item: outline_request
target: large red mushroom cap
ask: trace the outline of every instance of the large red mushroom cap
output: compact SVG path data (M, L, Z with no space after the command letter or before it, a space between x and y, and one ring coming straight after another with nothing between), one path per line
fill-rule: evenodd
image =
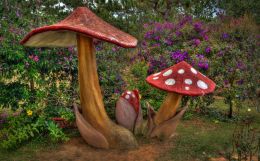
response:
M170 92L173 92L178 93L182 95L186 95L195 96L204 95L213 92L216 86L214 82L201 73L194 69L191 65L184 61L181 62L162 71L158 73L153 74L147 77L146 80L149 84L160 89Z
M77 43L77 37L76 39L77 32L87 36L105 41L127 48L136 47L137 43L137 39L130 35L112 26L98 17L91 11L85 7L78 7L66 18L60 22L56 24L48 26L37 28L31 31L21 42L22 45L34 47L66 47L75 46Z

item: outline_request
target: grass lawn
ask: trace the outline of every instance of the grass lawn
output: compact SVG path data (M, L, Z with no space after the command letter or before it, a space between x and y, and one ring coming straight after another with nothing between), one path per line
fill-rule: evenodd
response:
M47 139L41 138L35 139L20 147L19 149L11 151L0 151L0 161L27 161L60 160L105 160L118 160L135 160L139 160L178 161L208 160L208 158L225 156L232 151L232 145L231 140L233 131L236 125L236 122L219 122L214 119L194 114L189 120L183 120L178 127L176 136L170 141L164 143L156 140L149 141L146 139L139 140L140 148L128 151L120 150L101 150L90 147L83 143L79 136L74 131L73 137L74 141L69 141L69 143L49 143ZM260 129L260 113L257 113L254 108L250 113L245 110L240 115L250 115L254 117L254 126ZM221 107L223 104L220 101Z
M234 124L226 123L215 123L212 121L205 119L198 119L193 118L193 119L188 121L184 121L178 128L178 136L173 140L174 148L171 149L169 156L172 160L180 161L183 160L195 160L195 158L199 160L207 160L207 158L216 157L220 156L231 150L232 147L231 144L232 133L234 128Z

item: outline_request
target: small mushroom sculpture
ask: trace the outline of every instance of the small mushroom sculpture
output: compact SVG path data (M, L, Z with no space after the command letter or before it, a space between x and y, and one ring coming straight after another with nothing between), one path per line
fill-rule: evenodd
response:
M143 122L142 110L140 104L140 98L139 91L135 89L136 90L130 91L125 91L120 97L116 104L116 119L119 125L120 125L128 129L134 133L136 134L142 132L142 120Z
M151 137L170 138L174 133L177 126L178 121L182 116L187 108L187 106L180 111L176 114L179 104L183 95L194 96L199 96L207 94L213 92L215 88L215 83L204 75L199 72L186 62L183 61L166 69L160 72L151 75L146 78L146 81L151 85L155 87L168 92L167 96L156 114L155 113L152 108L148 106L148 135Z
M93 43L93 39L97 39L112 43L127 48L132 48L137 46L137 39L130 35L121 31L118 29L112 26L98 17L86 7L78 7L66 18L58 23L53 25L41 27L33 30L21 41L21 44L30 47L66 47L77 46L78 54L78 69L80 92L80 97L82 113L82 118L80 111L79 113L75 104L77 125L82 136L87 143L95 147L104 148L129 148L138 146L136 140L131 132L127 129L112 122L109 118L105 110L98 78L96 62L95 49Z

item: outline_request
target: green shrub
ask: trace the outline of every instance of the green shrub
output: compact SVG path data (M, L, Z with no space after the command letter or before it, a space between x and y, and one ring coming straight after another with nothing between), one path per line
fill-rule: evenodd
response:
M61 129L48 117L49 113L44 113L42 109L35 105L32 106L21 109L23 110L13 112L9 110L9 113L5 110L0 111L2 122L0 122L1 126L0 137L0 147L6 149L11 149L19 147L23 143L37 136L49 136L51 140L56 141L60 141L58 140L64 141L68 140L68 139ZM61 116L62 115L68 119L72 118L73 113L69 114L66 110L67 113L61 112Z
M155 109L156 110L159 108L167 93L155 88L148 84L145 80L147 76L148 65L147 64L145 61L137 61L132 65L130 70L132 75L129 76L131 77L130 79L128 75L127 77L128 83L128 89L138 89L141 96L141 106L144 112L145 115L146 113L146 102L149 102Z

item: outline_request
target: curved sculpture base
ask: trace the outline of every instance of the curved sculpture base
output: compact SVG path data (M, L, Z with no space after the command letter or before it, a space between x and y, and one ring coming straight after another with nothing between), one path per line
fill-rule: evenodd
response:
M99 148L109 149L109 145L106 138L99 132L90 125L83 117L80 113L76 104L73 105L76 117L76 123L80 133L83 138L86 142L92 146Z
M90 145L94 147L106 149L111 148L129 149L129 145L135 145L132 147L137 147L137 143L133 135L130 138L134 138L129 140L129 138L130 137L118 137L117 143L117 147L114 147L110 146L108 141L104 135L93 127L90 123L86 121L80 112L76 104L73 104L74 109L75 111L76 119L76 123L80 133L84 140ZM171 138L175 133L178 124L188 107L189 106L186 106L180 110L177 114L168 120L165 121L158 125L157 126L154 122L154 118L156 114L156 113L150 105L148 105L148 118L146 126L147 132L147 136L152 138L156 137L162 140L167 140ZM123 134L120 136L127 136L131 132L127 130L127 134L125 134L122 130L115 128L112 129L118 133ZM143 125L141 131L145 131ZM123 144L127 143L127 146Z
M147 136L150 137L156 137L161 139L164 140L170 139L173 135L174 136L177 126L178 125L180 120L184 114L188 107L189 106L186 106L179 111L176 115L170 118L170 119L163 122L158 125L156 125L154 121L154 117L156 114L152 107L149 104L148 107L148 131Z

